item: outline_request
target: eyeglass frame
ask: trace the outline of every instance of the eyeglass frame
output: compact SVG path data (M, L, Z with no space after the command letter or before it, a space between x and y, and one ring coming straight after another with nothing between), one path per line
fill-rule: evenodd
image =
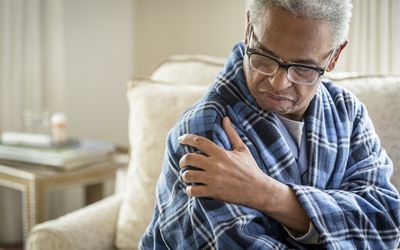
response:
M336 49L335 48L331 50L328 54L328 65L322 68L320 67L316 67L308 65L296 63L286 63L281 59L258 51L258 50L249 47L250 41L254 34L253 33L253 28L252 24L248 24L250 25L249 29L248 44L245 49L245 53L248 57L250 66L256 71L264 75L269 76L274 76L279 69L280 68L284 68L287 72L287 78L294 83L302 85L313 85L321 76L325 74L327 68L332 58L333 53ZM301 67L302 67L314 70L318 73L318 77L313 81L309 83L301 82L296 82L291 79L289 72L289 68L294 66ZM269 74L262 72L258 70L251 64L250 60L250 56L254 54L258 55L264 57L265 57L277 63L277 67L273 73Z

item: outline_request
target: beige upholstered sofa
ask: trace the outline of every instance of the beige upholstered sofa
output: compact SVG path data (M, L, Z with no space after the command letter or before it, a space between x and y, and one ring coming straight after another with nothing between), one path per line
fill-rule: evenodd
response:
M197 100L201 96L223 66L224 60L205 56L175 56L170 58L158 67L152 74L150 79L139 79L130 81L127 88L127 93L130 109L129 126L131 150L131 159L127 177L126 189L123 195L115 195L82 209L54 220L35 226L32 230L26 244L27 249L137 249L137 244L151 217L155 195L155 185L160 172L160 168L164 150L165 138L167 132L173 125L180 113ZM400 114L398 110L400 106L400 77L388 76L361 76L345 74L335 74L330 76L340 84L353 91L359 98L365 102L383 144L395 163L395 170L393 180L396 186L400 189L400 173L398 169L400 165Z

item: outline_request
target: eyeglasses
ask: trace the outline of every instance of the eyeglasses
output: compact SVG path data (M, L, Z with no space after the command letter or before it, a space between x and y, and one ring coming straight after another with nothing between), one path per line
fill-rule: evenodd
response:
M294 83L298 84L307 85L311 85L315 83L325 72L328 65L323 68L300 64L294 63L284 63L281 59L262 53L255 49L249 47L248 45L245 52L248 56L250 65L255 71L264 75L271 76L275 75L275 74L279 68L283 68L287 70L287 76L288 80ZM250 45L250 40L253 36L253 30L251 26L248 40ZM332 56L335 49L332 49L327 56L330 62Z

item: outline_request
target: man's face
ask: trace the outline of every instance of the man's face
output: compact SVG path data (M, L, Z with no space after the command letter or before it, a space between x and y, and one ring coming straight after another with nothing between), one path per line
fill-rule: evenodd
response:
M280 59L285 63L293 63L322 68L326 68L331 60L330 52L334 49L330 47L331 37L331 28L329 24L322 21L291 16L285 12L277 8L270 8L265 11L265 15L261 17L257 25L252 24L248 25L246 37L246 45L263 53ZM244 72L248 87L252 95L261 108L278 114L291 119L300 120L314 96L318 88L319 82L319 78L314 84L308 85L296 84L287 79L288 70L284 68L280 68L271 76L264 75L254 70L249 63L249 57L245 55L244 62ZM328 66L330 70L334 67L334 62ZM253 26L253 31L250 37L250 30Z

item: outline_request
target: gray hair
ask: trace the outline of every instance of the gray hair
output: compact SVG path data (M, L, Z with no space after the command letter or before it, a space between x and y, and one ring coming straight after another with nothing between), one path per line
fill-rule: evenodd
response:
M341 44L346 41L348 35L349 27L352 15L352 4L351 0L248 0L248 8L250 12L251 22L257 25L261 17L267 8L274 6L279 8L295 16L324 20L332 24L333 31L332 47L337 47Z

